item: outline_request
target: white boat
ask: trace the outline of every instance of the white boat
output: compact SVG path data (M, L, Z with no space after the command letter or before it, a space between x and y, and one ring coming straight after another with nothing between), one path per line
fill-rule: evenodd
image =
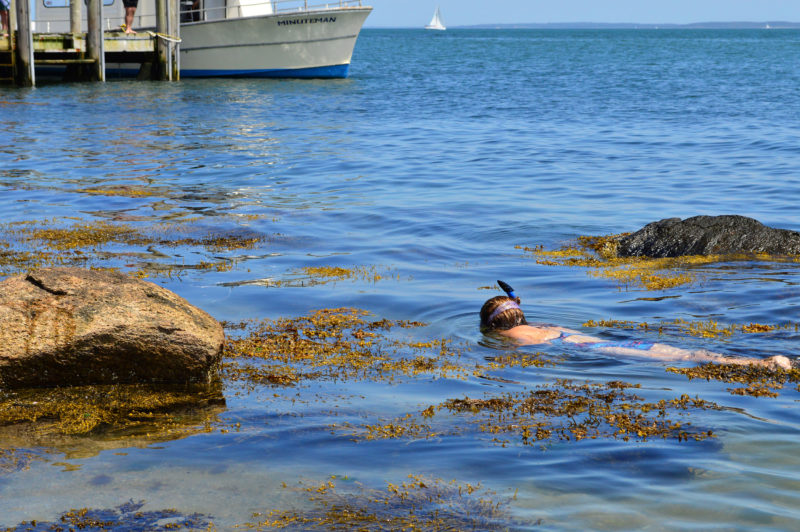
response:
M439 7L437 6L432 19L429 24L425 26L425 29L430 30L445 30L446 28L443 24Z
M342 78L347 76L353 50L361 28L372 8L362 5L361 0L329 0L327 4L309 5L309 0L181 0L180 57L180 72L182 77L281 77L304 78ZM36 0L35 32L69 32L69 0ZM122 0L103 0L103 23L106 31L120 28L125 20ZM155 0L140 0L132 26L137 31L155 27ZM117 70L124 74L136 75L137 65L114 64L106 62L107 70ZM84 4L82 19L85 32L86 17Z

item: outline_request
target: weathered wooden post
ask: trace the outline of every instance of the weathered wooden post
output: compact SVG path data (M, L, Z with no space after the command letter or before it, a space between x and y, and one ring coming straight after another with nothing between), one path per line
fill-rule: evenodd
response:
M17 25L16 0L10 0L8 13L9 17L9 25L8 32L12 39L12 48L15 50L16 46L13 42L14 31L16 30Z
M168 0L168 9L170 25L168 34L171 40L169 42L170 67L170 75L169 79L173 81L180 81L180 59L179 55L180 45L180 0Z
M105 81L105 67L104 46L102 22L102 0L88 0L87 9L87 54L89 58L95 60L91 68L90 78L96 81Z
M81 0L70 0L70 31L73 35L73 37L81 31Z
M70 30L72 42L70 48L77 48L76 43L81 36L82 22L81 6L84 0L70 0ZM82 64L68 64L64 76L64 80L78 80L86 78L86 67ZM85 46L82 51L77 54L80 59L85 59L86 55Z
M157 80L167 80L169 72L168 63L168 41L157 36L156 39L156 64L154 70L154 75ZM159 36L168 34L169 24L167 10L167 0L156 0L156 32Z
M17 26L17 52L16 71L15 75L18 85L23 86L35 86L35 79L33 45L30 13L30 9L28 0L11 0L16 3L15 11Z

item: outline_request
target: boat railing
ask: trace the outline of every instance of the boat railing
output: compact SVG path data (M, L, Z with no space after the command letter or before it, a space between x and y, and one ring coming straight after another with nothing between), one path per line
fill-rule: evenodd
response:
M264 15L310 12L340 8L346 8L363 7L362 0L336 0L318 3L305 0L230 0L225 5L217 6L204 4L210 4L210 0L181 0L181 22L186 23Z
M262 15L311 12L332 9L362 7L362 0L330 0L326 2L317 0L179 0L181 7L181 23L187 23L228 19ZM69 14L69 0L60 0L56 2L48 2L48 7L64 7L64 9L55 9L37 10L47 15L33 20L33 31L46 33L68 31L70 23ZM103 25L106 32L120 28L124 21L124 16L120 10L114 9L115 5L110 5L112 0L104 0L103 17ZM142 0L134 21L134 28L153 28L156 24L155 14L150 10L143 8ZM121 4L121 0L113 2Z
M335 0L316 4L311 3L307 0L273 0L272 3L276 12L297 11L309 11L326 9L348 7L362 7L362 0Z

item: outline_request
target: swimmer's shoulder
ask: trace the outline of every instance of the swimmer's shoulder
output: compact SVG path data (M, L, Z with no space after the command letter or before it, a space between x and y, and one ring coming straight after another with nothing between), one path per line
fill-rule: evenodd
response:
M515 340L522 345L527 345L545 343L553 339L561 336L561 330L557 327L543 327L527 325L520 325L504 331L500 331L501 334Z

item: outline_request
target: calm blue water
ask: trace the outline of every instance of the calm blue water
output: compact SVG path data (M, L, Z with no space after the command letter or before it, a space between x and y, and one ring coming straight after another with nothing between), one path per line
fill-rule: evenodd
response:
M176 83L123 82L41 86L32 90L4 89L0 94L0 206L3 222L70 216L88 220L192 220L210 230L241 227L269 236L257 249L218 254L238 259L230 271L187 270L180 278L153 278L221 320L299 316L313 309L349 306L367 309L379 317L426 321L420 339L451 338L471 347L464 356L477 362L505 348L481 339L476 314L483 300L499 292L481 290L502 277L517 289L529 318L578 328L588 320L715 320L724 324L800 323L800 263L740 262L699 266L696 284L663 291L622 288L583 269L546 266L514 246L557 248L580 236L628 232L660 218L736 213L779 228L800 229L800 31L588 31L456 30L434 35L415 30L365 30L359 39L348 79L331 81L195 80ZM389 383L309 383L275 400L270 389L241 393L226 390L227 407L214 430L168 441L130 444L89 438L72 450L55 446L24 470L0 475L0 525L10 527L26 519L52 520L71 507L113 508L133 499L153 510L169 508L211 516L220 531L250 520L253 512L302 505L303 496L283 490L280 483L321 482L337 474L377 489L413 474L482 484L511 500L512 518L549 529L797 529L800 525L799 392L790 384L776 398L732 396L729 383L691 381L666 371L665 362L572 353L556 368L507 370L506 382L480 377ZM691 424L713 430L719 437L703 442L597 440L554 443L548 447L492 444L490 435L477 433L426 440L353 441L330 427L388 420L450 398L524 390L559 378L640 382L649 400L695 394L723 408L691 414ZM792 328L764 334L705 339L675 334L660 341L747 356L800 355L800 335ZM352 279L311 286L230 285L239 281L295 279L306 266L374 267L383 280ZM136 197L92 195L80 189L129 184L153 193ZM188 265L213 256L193 250L173 259ZM632 331L595 329L586 331L605 336L636 336ZM221 432L239 421L242 431Z

